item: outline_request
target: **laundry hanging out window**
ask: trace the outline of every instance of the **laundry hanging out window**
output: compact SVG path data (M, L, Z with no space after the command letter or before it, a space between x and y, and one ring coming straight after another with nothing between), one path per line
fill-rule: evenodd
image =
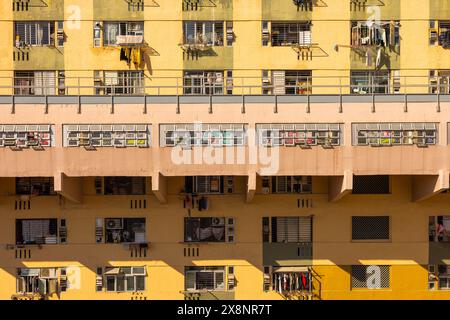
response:
M144 21L131 21L129 22L104 22L104 38L103 42L104 46L113 46L118 45L118 37L125 36L130 36L139 37L143 36L144 32Z
M400 23L395 21L383 21L379 22L365 21L353 21L351 25L351 46L381 46L383 47L396 46L400 45L400 36L399 32L400 28Z

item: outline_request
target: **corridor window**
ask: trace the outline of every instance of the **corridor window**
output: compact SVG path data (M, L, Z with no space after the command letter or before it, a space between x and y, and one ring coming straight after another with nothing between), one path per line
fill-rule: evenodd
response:
M119 177L104 177L104 195L146 195L146 177L123 177L117 176Z
M54 45L55 37L55 21L24 21L22 22L14 22L14 45L18 47L27 46L45 46Z
M24 149L28 148L32 148L36 150L41 150L46 147L50 147L54 145L54 126L47 124L19 125L0 125L0 147L7 147Z
M64 147L93 147L97 148L102 147L108 147L125 148L132 147L147 148L151 143L151 125L141 124L71 124L69 125L63 125Z
M307 148L319 145L326 147L339 146L342 140L341 133L341 124L313 124L257 124L256 126L258 142L260 145L268 147L277 146L282 146L293 147L297 146Z
M217 22L213 21L185 21L183 24L183 38L184 44L200 44L210 46L224 46L224 21Z
M211 290L214 291L225 291L225 275L226 277L225 267L185 267L185 289L188 291Z
M352 240L390 240L390 216L352 216Z
M272 79L271 83L272 83L273 88L269 88L264 91L268 94L284 95L285 94L293 95L310 94L312 93L312 72L309 70L271 70ZM265 86L263 77L263 87Z
M370 22L364 21L353 21L351 24L351 44L354 46L379 46L386 47L398 45L400 44L400 23L393 21L381 21L374 23L371 20Z
M352 125L353 137L354 144L360 146L364 146L368 145L377 147L403 145L413 145L424 146L435 145L437 141L437 124L433 123L361 123Z
M450 94L450 70L431 70L430 72L429 81L430 89L429 93L435 94L439 93L440 94Z
M104 30L104 46L113 46L118 44L117 38L121 36L139 36L143 37L144 31L144 22L134 21L132 22L104 22L103 26Z
M430 45L438 45L444 48L445 49L449 49L450 47L450 21L436 21L432 20L434 21L430 21Z
M353 185L352 194L390 194L390 180L388 175L377 175L357 176L353 175Z
M185 218L185 233L184 242L234 242L234 218L224 217L206 217L196 218L193 217L189 218Z
M219 95L224 93L224 71L185 71L183 79L183 93L186 95Z
M57 229L57 219L16 219L16 244L20 245L33 244L58 244Z
M146 218L105 218L105 243L146 243ZM100 223L96 221L96 228L98 228Z
M389 84L390 76L389 71L385 70L380 70L378 71L351 71L351 93L356 94L390 94L390 82Z
M280 46L311 45L311 22L287 22L271 22L271 42L272 46Z
M352 265L351 268L351 288L354 289L362 288L367 289L379 289L390 288L390 266L382 265L372 265L368 266L364 265Z
M429 241L432 242L450 242L450 215L448 216L430 216L429 219Z
M145 291L146 267L107 267L104 274L105 278L107 292L134 292Z
M177 124L173 125L165 124L160 126L160 145L163 147L173 147L179 145L185 147L198 146L196 147L205 146L223 147L226 146L243 146L245 143L246 125L242 124Z
M95 94L98 95L121 94L144 94L144 71L95 71L94 76Z
M54 190L53 177L16 177L16 195L28 195L32 196L41 195L55 195L56 193Z

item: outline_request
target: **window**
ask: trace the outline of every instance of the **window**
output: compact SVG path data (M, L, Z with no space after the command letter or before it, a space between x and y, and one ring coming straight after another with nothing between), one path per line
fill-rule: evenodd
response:
M45 177L17 177L16 180L16 195L54 195L57 193L54 191L53 178Z
M224 193L224 176L189 176L185 178L185 193L213 194L220 194Z
M256 127L258 141L260 145L268 147L277 146L283 146L292 147L299 146L305 148L307 148L319 145L326 147L339 146L341 143L341 124L257 124Z
M437 124L433 123L363 123L359 124L353 124L353 134L354 144L361 146L370 146L377 147L403 145L413 145L424 146L435 145L437 141Z
M143 148L148 147L151 143L151 126L143 124L114 124L109 125L93 124L73 124L69 125L63 125L64 139L64 147L114 147L118 148L129 147L138 147Z
M308 194L312 193L312 176L272 176L272 193L304 193Z
M271 71L272 79L272 84L273 88L265 91L264 94L272 94L281 95L288 94L292 95L307 94L312 94L312 72L309 70L274 70ZM265 85L265 80L263 76L263 88Z
M429 93L436 94L450 94L450 70L431 70L430 72L429 83L430 87L429 89Z
M57 231L57 219L16 219L16 244L20 245L31 244L58 244Z
M224 22L204 21L185 21L183 24L183 38L184 44L188 44L192 45L197 44L201 44L209 46L224 46Z
M106 292L130 292L145 291L146 267L107 267L104 274L106 282Z
M224 93L224 71L184 71L183 88L183 93L186 95L219 95Z
M445 49L449 49L450 47L450 21L430 21L430 45L438 45L444 48Z
M438 288L441 290L450 290L450 266L446 265L439 265L438 268Z
M429 217L429 241L432 242L450 242L450 216L433 216Z
M390 240L390 216L352 216L352 240Z
M43 296L50 295L58 293L59 289L62 289L60 285L58 285L58 269L54 268L18 268L17 289L17 293L38 293Z
M352 194L390 194L390 190L389 175L371 175L369 176L353 176L353 187Z
M292 267L284 266L282 267L273 267L272 277L272 290L284 295L285 294L296 292L300 292L311 293L312 289L312 273L308 267L302 267L298 266Z
M194 218L185 218L185 233L184 242L234 242L234 219L225 217L208 217Z
M103 26L104 30L104 38L103 42L104 46L111 46L118 45L118 37L122 36L126 36L143 37L144 31L144 22L134 21L132 22L104 22ZM95 28L94 26L94 38L95 36Z
M293 22L289 23L281 22L271 22L271 42L272 46L292 46L296 45L305 46L311 45L311 22Z
M104 177L104 195L146 195L146 177Z
M14 93L17 95L54 95L57 93L61 95L65 94L65 76L63 71L59 72L53 71L14 71Z
M265 242L280 243L312 243L312 217L305 217L293 216L291 217L277 217L263 218L263 241Z
M14 44L16 47L29 46L46 46L55 44L55 21L25 21L23 22L14 22Z
M187 291L209 290L216 291L225 291L225 267L185 267L185 287Z
M381 21L376 23L364 21L353 21L351 24L351 46L379 46L384 47L395 46L400 44L400 23L393 21Z
M94 79L95 93L96 95L123 94L144 94L144 71L94 71Z
M371 289L381 289L390 287L390 266L376 265L367 266L365 265L353 265L351 268L351 288L354 289L360 288Z
M105 218L105 243L146 243L146 218Z
M40 149L46 147L50 147L54 145L53 138L53 125L43 124L41 125L0 125L0 147L25 148L35 148Z
M351 71L351 93L356 94L390 94L390 82L389 84L390 76L389 71L385 70L379 70L377 71Z
M200 146L212 146L216 147L231 146L243 146L245 143L246 129L246 125L240 124L178 124L174 125L160 125L160 135L161 139L160 144L163 147L173 147L179 145L183 147Z

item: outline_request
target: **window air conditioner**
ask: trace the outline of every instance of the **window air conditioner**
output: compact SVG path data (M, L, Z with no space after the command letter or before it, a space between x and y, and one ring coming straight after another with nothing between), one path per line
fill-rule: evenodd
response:
M106 227L106 229L122 229L123 227L123 222L121 218L113 218L111 219L106 219L105 223Z

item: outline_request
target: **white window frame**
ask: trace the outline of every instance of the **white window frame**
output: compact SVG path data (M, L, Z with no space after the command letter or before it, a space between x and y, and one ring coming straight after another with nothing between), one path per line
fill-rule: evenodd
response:
M104 275L105 279L105 288L106 292L142 292L146 291L146 275L147 277L146 268L144 267L119 267L121 270L121 274L117 275L108 275L106 274ZM124 279L124 290L118 290L117 287L117 282L119 277L123 277ZM137 290L137 277L143 277L144 281L144 288L142 289ZM114 290L109 290L108 285L108 279L110 279L113 278L114 280ZM128 282L130 278L132 278L133 284L133 290L129 290L128 287ZM123 268L130 268L132 273L128 274L127 274L123 272L122 271ZM134 271L137 268L143 268L144 272L139 273ZM105 274L108 270L106 268Z

